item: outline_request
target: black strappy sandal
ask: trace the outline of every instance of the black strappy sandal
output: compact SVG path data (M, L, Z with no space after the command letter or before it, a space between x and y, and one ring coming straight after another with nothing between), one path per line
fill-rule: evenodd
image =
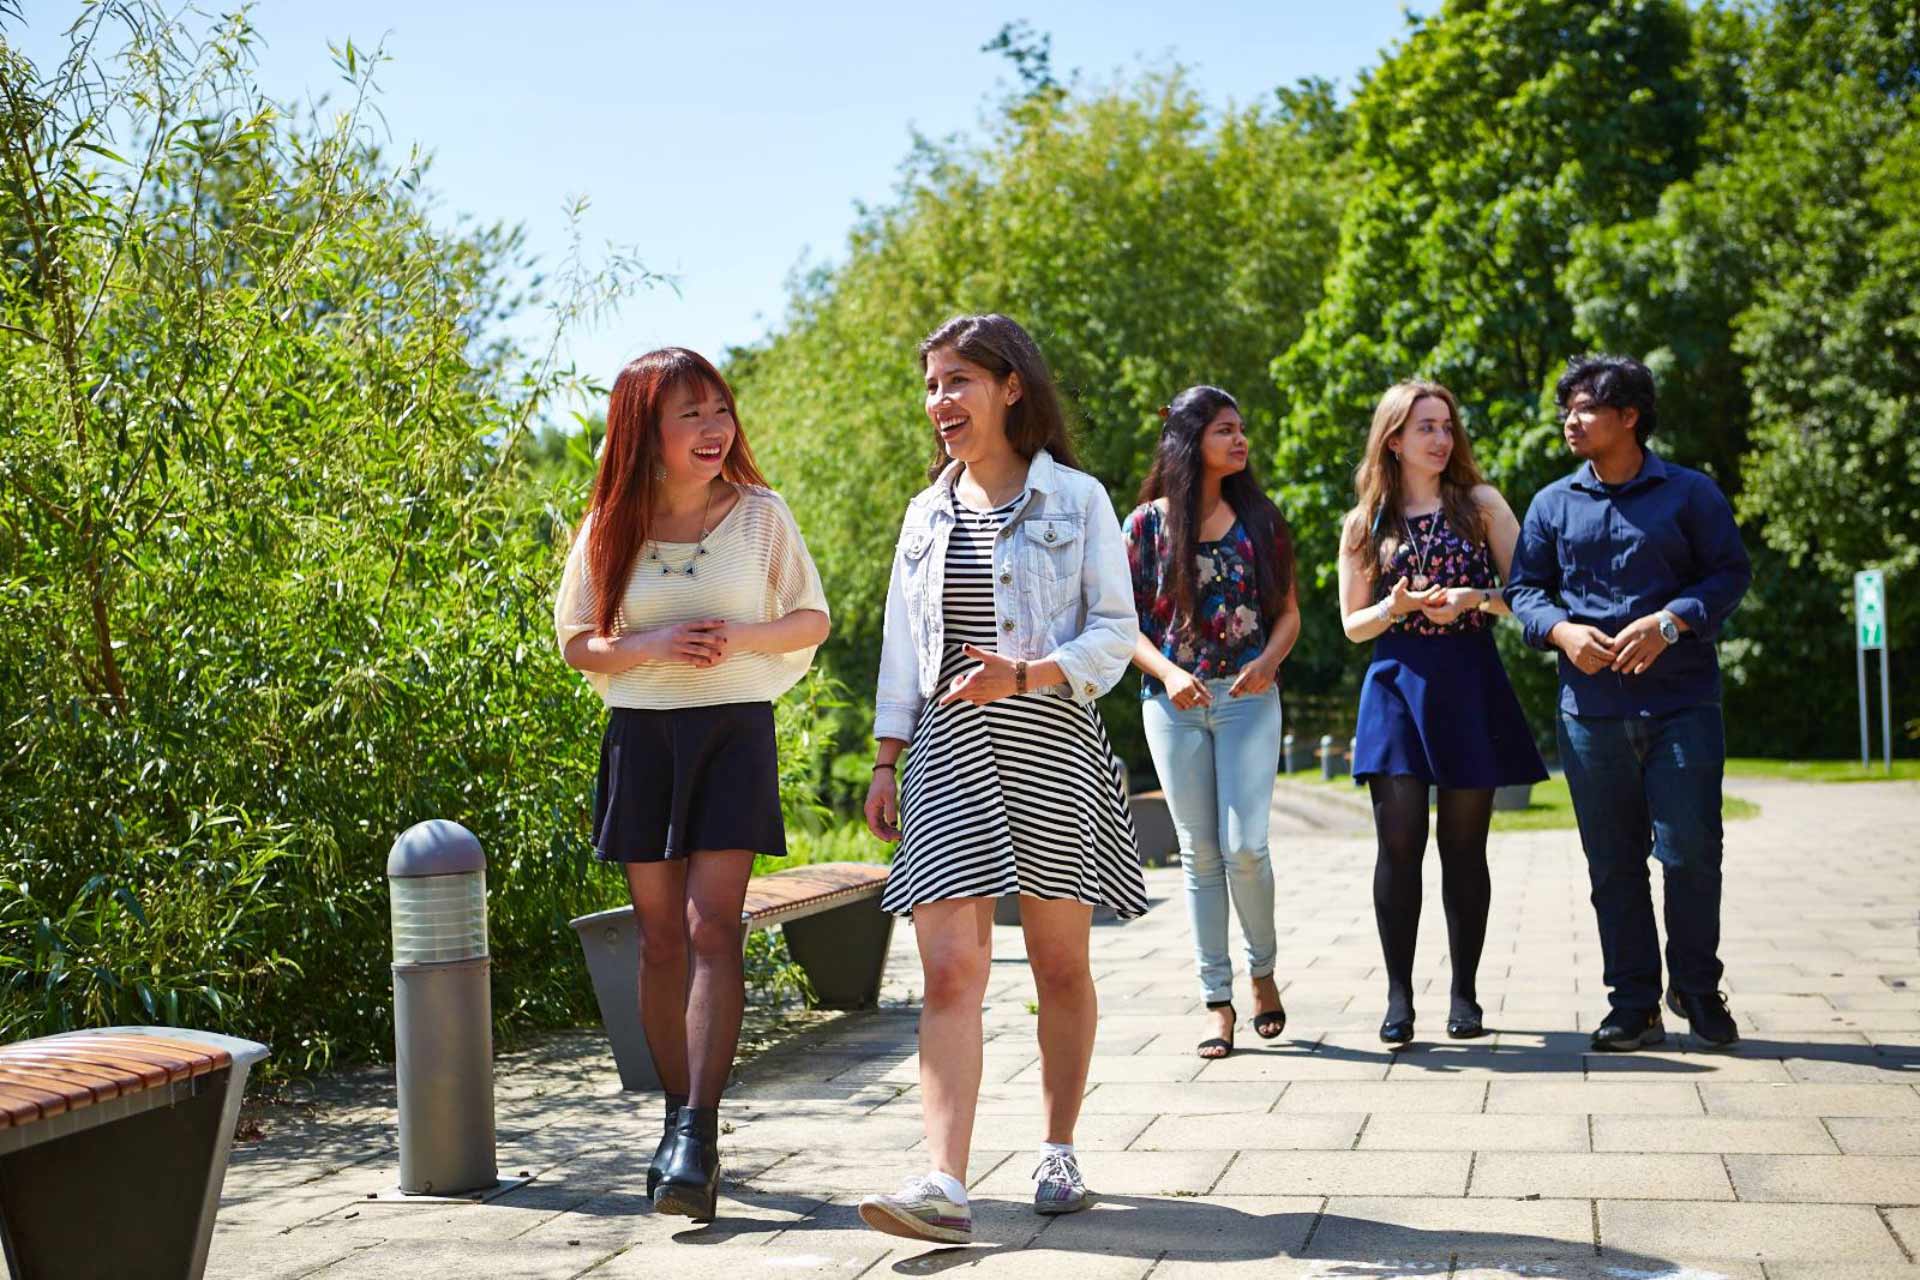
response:
M1283 1031L1287 1021L1287 1016L1277 983L1271 974L1254 979L1256 1002L1259 996L1259 981L1267 981L1275 990L1276 1009L1255 1013L1251 1022L1254 1031L1263 1040L1275 1040Z
M1196 1052L1202 1059L1211 1061L1224 1059L1231 1054L1234 1048L1234 1042L1231 1034L1227 1037L1211 1037L1200 1042L1196 1047ZM1206 1008L1210 1011L1223 1008L1233 1011L1232 1001L1225 1002L1208 1002ZM1233 1014L1230 1023L1237 1022L1237 1014Z
M1282 1007L1276 1010L1255 1014L1252 1020L1252 1026L1256 1034L1265 1041L1277 1038L1284 1030L1287 1020L1286 1010Z

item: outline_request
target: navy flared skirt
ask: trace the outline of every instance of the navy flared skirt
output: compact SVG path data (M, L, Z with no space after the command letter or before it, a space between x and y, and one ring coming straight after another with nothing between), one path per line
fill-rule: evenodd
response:
M1490 629L1442 635L1386 634L1378 639L1361 688L1352 775L1410 775L1447 789L1477 789L1544 781L1548 773L1499 656Z

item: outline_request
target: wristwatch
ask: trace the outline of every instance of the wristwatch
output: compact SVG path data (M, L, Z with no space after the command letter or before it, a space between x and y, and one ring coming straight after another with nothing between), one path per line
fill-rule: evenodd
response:
M1670 645L1678 642L1680 638L1680 632L1675 618L1668 611L1662 610L1655 615L1659 632L1664 642Z

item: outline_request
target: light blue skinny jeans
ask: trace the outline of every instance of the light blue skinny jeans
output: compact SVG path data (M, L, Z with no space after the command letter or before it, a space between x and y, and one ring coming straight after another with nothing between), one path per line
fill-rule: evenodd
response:
M1274 882L1268 846L1269 816L1281 745L1282 710L1278 690L1239 698L1229 696L1232 679L1207 681L1213 705L1178 710L1164 693L1142 703L1143 725L1181 850L1199 973L1207 1002L1220 1003L1231 999L1233 977L1227 933L1229 898L1240 923L1250 977L1261 978L1274 973L1277 949Z

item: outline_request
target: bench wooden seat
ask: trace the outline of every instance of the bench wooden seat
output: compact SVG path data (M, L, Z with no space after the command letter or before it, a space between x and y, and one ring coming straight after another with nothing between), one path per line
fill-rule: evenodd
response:
M792 958L806 974L818 1006L835 1009L871 1008L877 1006L894 919L878 907L888 874L884 864L828 863L794 867L751 880L743 903L742 920L746 932L780 926ZM625 1090L659 1089L638 1016L639 944L637 922L630 906L586 915L571 921L583 944L600 1012Z
M51 1038L0 1046L0 1129L19 1126L156 1086L196 1077L231 1067L231 1055L223 1049L158 1037L120 1037L92 1034Z
M267 1054L264 1046L226 1036L171 1028L124 1027L67 1033L0 1046L0 1239L15 1280L49 1277L77 1280L135 1275L201 1277L246 1076L252 1064Z
M764 928L824 912L846 903L877 897L884 887L888 872L886 865L862 863L827 863L795 867L751 880L743 903L742 920L751 928Z

